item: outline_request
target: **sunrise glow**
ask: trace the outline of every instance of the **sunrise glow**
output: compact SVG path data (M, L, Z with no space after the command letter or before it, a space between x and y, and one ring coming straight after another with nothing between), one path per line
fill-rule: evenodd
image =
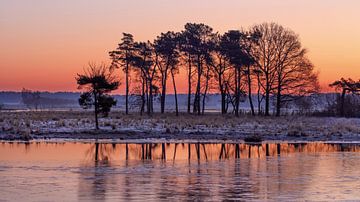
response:
M295 31L300 36L303 46L308 49L310 58L319 73L320 83L324 91L329 91L328 84L341 77L347 77L360 78L360 69L358 62L360 55L360 29L358 25L360 2L355 0L338 1L334 0L302 1L272 1L262 0L244 1L232 0L222 4L212 0L189 1L168 1L164 0L146 1L131 1L115 0L101 1L89 0L40 1L1 0L0 5L0 91L19 91L24 87L36 90L47 91L77 91L77 86L74 80L74 75L79 72L90 62L100 62L109 63L108 51L114 49L120 41L123 32L128 32L134 35L135 40L152 40L161 33L169 30L180 31L186 22L201 22L209 25L221 33L231 29L247 28L253 24L265 22L276 22ZM186 93L186 83L178 83L180 93ZM124 88L120 87L116 92L124 94ZM176 77L184 77L185 71Z

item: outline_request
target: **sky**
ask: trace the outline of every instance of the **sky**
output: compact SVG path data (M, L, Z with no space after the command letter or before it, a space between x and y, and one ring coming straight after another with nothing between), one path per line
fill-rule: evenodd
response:
M0 0L0 91L19 91L24 87L30 89L44 91L76 91L77 87L75 79L76 73L81 73L89 62L102 63L109 63L108 51L115 49L122 36L122 32L133 33L135 40L152 40L162 32L182 30L185 23L189 22L206 23L221 33L231 29L248 28L255 24L266 22L276 22L295 31L300 36L303 46L308 49L310 58L319 74L320 83L324 91L329 90L327 85L331 82L342 77L360 79L360 66L358 62L360 58L360 1L355 0L222 0L126 0L18 0ZM183 78L184 74L180 74L178 81L179 92L186 92L186 82ZM124 90L121 86L118 92L123 94Z

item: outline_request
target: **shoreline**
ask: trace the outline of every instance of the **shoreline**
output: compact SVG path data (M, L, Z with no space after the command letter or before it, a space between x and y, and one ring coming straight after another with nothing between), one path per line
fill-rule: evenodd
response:
M356 140L352 141L346 140L341 141L339 140L304 140L264 140L260 142L247 142L243 140L221 140L211 139L207 140L185 139L150 139L152 138L144 139L129 139L125 140L115 139L85 139L63 138L52 138L48 139L43 139L21 140L8 140L0 139L0 144L5 143L13 144L14 143L26 144L37 143L44 143L48 144L55 143L53 144L62 143L68 143L91 144L97 143L102 144L151 144L149 143L158 144L164 143L175 144L194 144L198 143L203 144L244 144L251 145L274 144L283 144L281 143L290 144L309 144L313 143L336 144L347 144L360 145L360 140Z
M306 116L256 117L244 115L238 118L231 115L208 114L200 116L188 114L182 114L178 117L171 113L161 114L155 114L152 116L126 115L122 112L111 112L109 118L100 118L100 130L95 130L91 112L87 111L55 111L30 111L26 112L4 112L0 113L0 141L29 140L49 140L53 141L60 140L70 141L98 139L108 141L128 141L149 140L153 139L167 141L218 141L249 142L272 141L305 141L309 142L322 141L347 141L349 142L360 141L360 118L313 117Z
M95 141L103 142L116 143L142 142L146 143L157 142L203 142L201 143L210 142L216 143L214 142L245 143L278 142L360 142L360 135L344 135L340 134L329 136L322 135L300 136L290 136L286 134L264 135L266 134L253 134L235 133L221 134L205 132L175 133L177 134L163 133L157 133L146 131L113 131L103 130L97 131L75 131L68 133L59 132L57 133L49 133L35 134L27 136L24 136L16 134L0 134L0 141L30 141L39 142L43 141L56 142L97 142ZM246 139L250 137L250 141ZM254 137L256 141L253 141Z

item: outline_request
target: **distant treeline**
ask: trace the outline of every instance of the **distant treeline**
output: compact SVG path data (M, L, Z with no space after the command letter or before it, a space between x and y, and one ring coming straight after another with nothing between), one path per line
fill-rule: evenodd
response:
M292 101L283 106L283 114L303 114L308 115L329 116L340 115L341 100L341 95L334 93L321 93L307 96ZM81 93L73 92L40 92L40 97L45 98L47 104L39 104L38 109L64 108L62 109L79 108L78 100ZM25 105L22 100L21 92L7 91L0 92L0 109L35 109L35 105ZM346 95L344 103L345 107L344 114L346 116L351 116L360 117L360 96L354 95ZM206 104L208 107L208 111L215 112L219 112L221 107L221 94L209 94L206 100ZM187 112L187 94L178 94L179 104L179 112ZM168 106L167 112L174 111L175 102L174 101L174 94L169 94L165 104ZM251 113L250 101L246 98L241 105L241 113L246 114ZM113 95L118 103L117 107L121 110L125 110L124 106L125 100L125 95ZM155 101L156 105L154 106L156 111L160 111L160 98L156 96ZM270 112L275 113L275 103L274 98L271 98L270 107ZM252 97L255 103L257 102L257 95L253 93ZM130 111L134 111L137 110L136 105L134 109L132 105L130 107ZM264 103L260 108L264 109ZM66 103L61 101L66 100ZM257 103L255 107L258 108Z
M20 109L27 108L31 109L48 108L54 108L73 107L77 105L77 100L79 96L79 93L65 92L56 92L54 93L50 92L46 92L32 91L24 88L21 92L14 92L10 91L0 92L0 101L2 108L7 109Z

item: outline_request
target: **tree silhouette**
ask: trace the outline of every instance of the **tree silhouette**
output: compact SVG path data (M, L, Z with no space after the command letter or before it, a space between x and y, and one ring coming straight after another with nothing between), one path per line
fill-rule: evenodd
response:
M118 48L116 50L109 52L110 58L111 56L112 63L111 67L114 68L121 68L122 66L122 69L125 74L125 110L126 114L128 114L129 108L129 103L128 105L129 99L129 74L131 64L133 61L134 44L133 35L132 35L128 33L123 33L123 37L120 44L118 44Z
M213 39L216 35L211 27L207 25L200 23L201 24L193 23L187 23L184 30L181 35L183 44L182 49L188 54L189 58L189 63L193 63L196 67L196 88L194 97L193 112L201 115L201 96L200 98L201 90L201 77L204 73L204 66L208 63L211 58L210 55L212 50L214 46ZM191 69L189 69L189 78L188 76L189 81L189 85L191 85ZM189 94L188 99L190 96L191 88L189 88ZM188 100L188 109L189 107L189 98Z
M81 94L79 100L79 104L85 109L92 108L90 107L94 106L95 124L96 129L99 129L98 118L98 114L101 113L106 117L110 111L111 107L116 105L116 100L108 94L112 91L117 89L119 85L119 81L117 81L109 70L106 66L102 65L89 64L89 68L85 70L84 74L78 74L76 78L79 89L87 90Z
M252 97L252 76L258 76L256 69L254 66L255 62L256 63L254 58L251 54L252 47L258 45L258 41L261 36L261 33L257 32L249 32L245 33L246 36L242 43L243 43L243 48L247 55L246 54L247 59L245 63L246 67L245 74L247 77L248 93L248 97L251 109L251 112L253 116L255 115L255 111L253 102Z
M318 88L318 83L317 74L315 74L313 66L306 56L306 50L302 47L298 36L294 32L275 23L264 23L259 25L255 25L251 30L252 32L260 34L256 45L251 48L251 55L254 59L255 67L258 72L259 82L265 95L265 115L269 115L270 103L270 97L272 94L276 95L276 115L279 116L283 104L294 99L294 97L299 97L317 92Z
M153 104L154 94L157 94L159 88L153 83L156 79L157 73L156 62L154 56L154 51L153 44L148 41L146 42L136 42L134 46L135 48L134 65L140 73L142 80L142 107L141 111L143 111L146 102L147 114L150 115L153 111Z
M276 54L275 58L276 72L276 116L279 116L282 105L287 102L293 100L294 97L298 98L307 95L317 92L319 88L318 79L313 66L306 56L306 49L302 48L301 42L298 37L293 31L286 29L279 25L276 30L276 34L273 40L275 46Z
M170 31L165 33L161 33L154 42L154 49L156 56L156 64L158 68L160 73L161 87L161 95L160 99L161 109L161 113L164 113L165 109L166 86L167 84L168 75L170 72L174 82L174 75L172 75L176 72L171 70L178 65L179 61L178 59L179 57L178 44L179 34ZM174 84L174 90L176 88Z
M340 116L344 116L345 100L346 93L359 94L360 94L360 79L359 81L355 81L350 78L348 79L341 78L341 79L329 84L330 87L334 87L337 90L341 90L340 103Z
M242 72L244 71L244 67L251 65L252 59L249 54L245 50L243 42L246 39L247 35L241 31L235 30L230 30L223 35L221 42L223 49L222 48L223 53L229 61L233 67L234 73L233 72L234 84L233 86L234 90L234 107L235 115L239 117L239 106L241 95L244 92L241 88L241 84Z
M179 69L178 66L172 66L170 71L172 78L173 87L174 93L175 104L175 108L176 116L180 115L179 114L178 100L177 93L176 84L175 77L174 75L179 73Z
M178 33L170 31L161 34L152 42L134 42L132 34L123 33L122 41L116 50L109 53L112 60L112 68L122 68L125 74L126 82L126 113L128 113L128 103L129 91L133 92L132 99L135 95L137 106L141 105L140 110L141 115L146 110L148 114L153 113L154 100L160 89L160 112L164 114L167 91L167 81L171 75L175 96L175 108L178 115L178 105L175 75L183 69L187 71L187 112L190 113L192 104L194 114L203 114L208 93L212 92L214 85L221 96L221 113L225 115L232 104L232 109L237 117L240 112L240 102L245 101L246 95L250 105L251 114L255 116L255 108L253 98L253 91L257 94L258 115L263 114L263 99L265 103L265 116L270 115L270 103L273 99L278 117L281 113L281 109L286 103L313 93L317 92L319 87L317 75L311 62L307 57L307 51L302 46L299 38L294 32L275 23L265 23L253 26L248 30L230 30L221 35L214 31L210 26L200 23L187 23L182 31ZM130 89L129 82L131 77L134 82Z
M214 74L214 76L217 82L221 98L221 113L224 114L227 112L226 107L226 94L225 83L226 83L225 79L226 79L225 75L227 71L229 68L229 63L223 53L225 52L226 48L225 46L224 48L224 43L221 43L222 36L221 35L217 35L214 39L215 40L214 44L215 44L214 50L212 54L213 59L211 64L212 66L212 70Z
M258 45L252 47L251 54L254 58L256 63L257 69L261 73L257 75L260 76L260 80L259 85L260 83L265 99L265 116L269 116L270 104L270 96L273 91L276 74L276 65L274 65L275 55L275 47L273 43L273 38L276 37L276 31L277 25L274 23L268 24L270 23L264 23L262 24L256 25L251 28L251 32L257 32L261 34L261 36L258 41Z

